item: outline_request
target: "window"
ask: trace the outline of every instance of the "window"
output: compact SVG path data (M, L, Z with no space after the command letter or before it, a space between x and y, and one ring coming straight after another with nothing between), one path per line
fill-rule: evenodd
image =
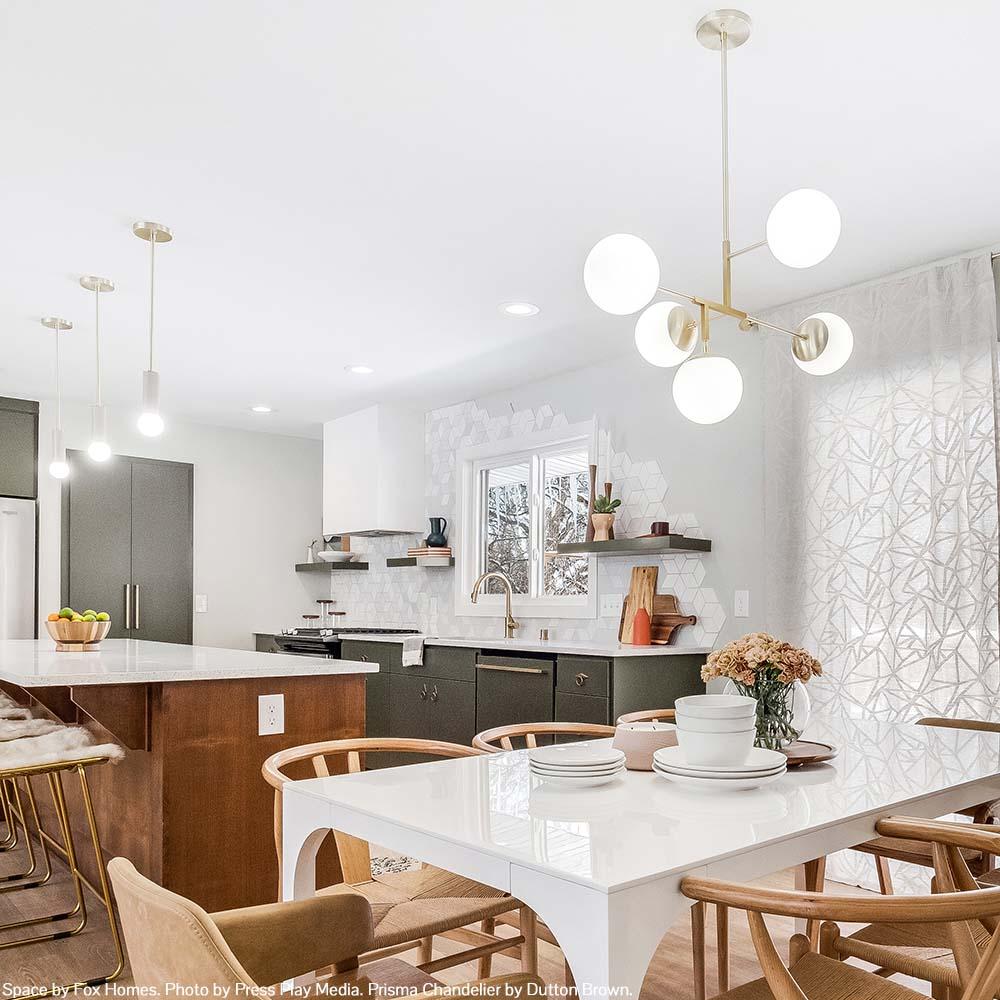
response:
M558 543L584 541L587 532L589 481L588 436L565 438L565 429L562 440L547 441L553 435L540 435L537 443L531 438L514 443L522 447L499 452L500 445L488 446L465 458L463 481L463 594L458 594L459 613L477 613L467 598L473 582L482 572L501 571L512 583L518 613L525 615L578 617L591 614L592 559L586 556L555 556ZM504 589L498 581L491 580L482 588L485 595L501 595ZM495 602L486 601L486 613L496 614Z

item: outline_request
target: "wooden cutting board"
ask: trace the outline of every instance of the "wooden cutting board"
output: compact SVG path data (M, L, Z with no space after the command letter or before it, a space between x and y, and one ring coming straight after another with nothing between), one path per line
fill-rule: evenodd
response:
M658 570L658 566L638 566L632 568L630 586L624 602L618 640L623 643L631 644L633 635L633 624L636 612L641 607L645 608L652 622L654 610L654 602Z
M651 640L653 644L670 644L674 630L683 625L694 625L697 621L697 616L680 614L676 596L671 594L656 594L653 601L653 614L651 618Z

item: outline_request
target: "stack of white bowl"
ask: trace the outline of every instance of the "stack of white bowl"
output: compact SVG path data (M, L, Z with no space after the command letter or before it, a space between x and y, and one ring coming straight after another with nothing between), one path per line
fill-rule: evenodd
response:
M678 746L657 750L653 759L654 771L682 784L728 790L756 787L779 779L786 769L787 759L781 752L754 747L756 699L738 695L697 695L678 699L675 705Z
M574 744L565 744L536 748L529 751L529 765L532 774L549 783L577 787L597 786L612 781L625 770L625 753L608 745L596 746L585 743Z

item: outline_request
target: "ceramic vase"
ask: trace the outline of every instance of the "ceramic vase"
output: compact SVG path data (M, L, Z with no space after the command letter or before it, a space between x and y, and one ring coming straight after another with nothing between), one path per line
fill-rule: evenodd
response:
M613 526L615 515L612 513L595 513L591 515L594 528L594 541L606 541L610 540L610 532Z

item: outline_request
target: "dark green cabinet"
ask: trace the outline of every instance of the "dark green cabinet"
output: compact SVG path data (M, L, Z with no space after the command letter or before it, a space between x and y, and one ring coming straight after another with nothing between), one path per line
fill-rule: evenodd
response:
M554 686L555 664L551 658L538 658L480 653L476 663L476 732L501 726L522 723L552 721L554 717Z
M0 496L30 499L37 499L38 437L38 402L0 396Z
M193 624L193 467L189 464L116 456L106 463L93 463L82 452L68 452L71 474L63 483L62 508L63 602L78 609L106 610L112 615L110 636L191 644Z

